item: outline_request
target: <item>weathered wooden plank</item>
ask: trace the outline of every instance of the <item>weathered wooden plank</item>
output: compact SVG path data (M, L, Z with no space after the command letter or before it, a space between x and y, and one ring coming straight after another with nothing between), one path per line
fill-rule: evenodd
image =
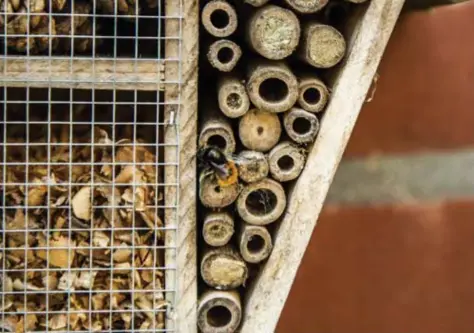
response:
M171 205L176 197L180 206L176 209L167 209L165 213L165 224L171 228L177 228L176 232L169 230L166 234L166 246L176 246L175 254L171 249L165 256L166 266L174 266L177 270L168 270L166 274L167 289L174 289L176 293L167 293L167 298L171 301L175 300L175 307L172 312L168 314L167 329L182 333L190 333L197 332L197 280L196 271L197 267L196 220L196 170L197 104L198 38L198 17L199 13L198 0L187 0L183 1L166 1L165 10L165 31L168 36L181 36L177 39L167 39L165 43L165 55L167 59L181 59L181 62L167 63L165 67L165 82L180 82L176 84L165 84L165 121L169 124L165 131L165 143L172 145L165 148L165 161L170 163L179 162L179 168L172 166L165 166L165 183L178 183L177 187L167 187L165 191L165 197Z
M348 45L350 51L335 78L331 98L323 119L318 137L309 154L306 167L290 192L286 213L274 237L274 250L247 295L241 333L269 333L274 331L302 258L310 239L327 192L373 78L387 42L400 13L404 0L372 0L366 11L360 12L360 16L356 18Z
M13 87L62 88L98 89L145 90L164 90L164 60L159 60L83 59L69 59L27 58L5 58L0 61L0 81L3 86Z

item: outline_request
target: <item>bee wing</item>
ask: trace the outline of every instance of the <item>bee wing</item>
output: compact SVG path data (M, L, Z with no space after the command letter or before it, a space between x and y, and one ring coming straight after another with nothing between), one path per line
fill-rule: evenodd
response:
M228 155L228 159L232 161L237 165L243 165L252 163L254 160L252 159L237 155L233 154L232 153L229 157Z
M209 162L217 173L218 173L219 176L223 177L227 177L229 172L225 165L220 165L215 163L211 161L212 162Z

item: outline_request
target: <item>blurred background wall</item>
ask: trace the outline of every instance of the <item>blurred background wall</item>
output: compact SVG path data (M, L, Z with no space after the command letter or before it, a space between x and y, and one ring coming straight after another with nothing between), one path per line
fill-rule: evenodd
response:
M417 0L410 1L394 32L379 69L373 100L365 104L331 189L277 329L278 333L452 333L474 332L474 11L474 0L457 4L425 8L432 4L439 5L440 1Z

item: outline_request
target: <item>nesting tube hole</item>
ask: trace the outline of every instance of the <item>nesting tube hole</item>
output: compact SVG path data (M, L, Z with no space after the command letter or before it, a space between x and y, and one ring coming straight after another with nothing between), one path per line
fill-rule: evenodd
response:
M301 135L306 134L311 130L311 124L309 120L305 118L301 117L299 117L295 119L292 125L293 130L297 133Z
M313 87L309 87L311 88L306 89L303 94L303 98L305 102L311 105L314 105L319 103L321 99L321 95L319 90Z
M289 171L293 169L295 165L293 158L287 155L283 155L285 156L280 157L277 162L279 168L284 171Z
M234 57L234 52L231 48L227 47L223 47L218 50L217 55L218 60L223 64L227 64L231 62Z
M264 128L262 126L258 126L257 129L257 131L258 135L262 135L264 131Z
M210 308L207 313L207 322L208 322L210 326L218 328L224 327L230 323L232 319L232 315L230 311L227 307L221 306L215 306L211 308Z
M239 109L242 105L242 99L240 95L236 93L231 93L227 96L226 100L226 103L228 107L236 109Z
M283 80L276 78L270 78L263 80L259 87L259 94L261 98L268 102L272 103L279 102L286 99L289 93L289 89L287 84Z
M226 11L221 9L216 9L210 16L210 20L212 24L215 28L220 29L226 28L229 24L230 23L230 19L229 15Z
M264 249L265 245L265 240L259 235L252 235L247 244L247 248L249 252L255 254L260 252Z
M277 198L275 194L271 191L267 189L258 189L251 192L247 197L245 203L247 210L253 215L265 215L272 211L276 208L277 204Z
M215 185L214 190L216 193L220 193L221 191L221 190L220 186L216 186Z
M215 134L211 136L210 136L206 143L210 146L213 146L218 148L222 150L225 150L227 146L227 142L225 138L224 137L220 135Z

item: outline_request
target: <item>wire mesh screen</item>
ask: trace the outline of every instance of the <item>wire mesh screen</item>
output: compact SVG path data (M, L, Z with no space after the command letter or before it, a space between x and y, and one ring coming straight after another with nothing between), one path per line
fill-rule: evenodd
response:
M165 58L165 46L170 40L180 46L180 29L173 29L174 35L165 34L166 20L180 27L181 15L164 15L165 5L157 1L73 0L0 0L0 27L3 32L0 77L1 159L0 202L1 208L0 267L1 297L0 332L165 332L174 330L176 296L175 269L178 201L177 180L167 176L166 169L178 170L179 158L168 161L169 149L179 150L179 133L177 129L180 100L179 93L172 99L165 99L167 86L179 87L179 78L164 80L164 70L167 62L180 66L179 58Z

